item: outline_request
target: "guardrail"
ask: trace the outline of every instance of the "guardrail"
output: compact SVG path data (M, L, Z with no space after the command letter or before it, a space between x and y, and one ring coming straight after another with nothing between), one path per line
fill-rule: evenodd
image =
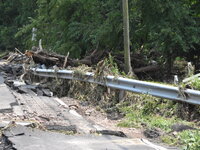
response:
M64 79L79 80L87 82L99 84L105 86L122 90L124 90L136 93L147 94L157 97L173 100L178 101L182 101L187 103L196 104L200 105L200 91L198 91L190 89L180 89L182 88L172 86L159 84L157 83L153 83L142 81L124 78L122 77L106 76L104 77L105 81L101 81L99 80L94 78L94 73L88 72L83 75L80 76L82 77L77 77L72 70L59 70L55 72L55 70L51 69L44 69L32 68L33 74L36 75L44 77L55 77Z

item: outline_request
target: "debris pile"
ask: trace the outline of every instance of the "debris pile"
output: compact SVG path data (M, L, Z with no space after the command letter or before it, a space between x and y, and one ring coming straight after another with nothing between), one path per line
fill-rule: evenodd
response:
M94 50L90 55L85 57L85 58L79 60L77 59L73 59L69 57L69 53L68 52L67 56L60 55L53 53L51 53L43 51L33 52L35 51L26 51L25 54L27 57L31 57L33 59L34 63L39 64L43 64L48 67L50 67L56 65L59 67L64 68L66 68L68 66L75 67L81 65L79 64L84 64L90 66L94 64L97 64L99 61L108 56L108 52L104 51L100 51Z

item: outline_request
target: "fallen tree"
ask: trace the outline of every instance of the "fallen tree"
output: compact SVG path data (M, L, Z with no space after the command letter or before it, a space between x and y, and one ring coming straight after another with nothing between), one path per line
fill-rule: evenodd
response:
M25 54L28 57L32 57L34 62L37 64L45 64L47 66L51 66L56 65L60 67L64 67L70 66L75 67L81 65L79 64L84 64L90 66L94 64L96 64L105 57L109 55L108 54L106 51L99 51L95 50L90 54L92 55L87 56L82 59L78 60L79 59L73 59L68 57L68 55L66 56L56 54L52 53L50 53L43 51L38 52L30 51L26 51ZM66 59L67 57L67 61Z
M149 72L159 70L160 67L157 65L150 65L148 66L147 66L139 68L134 69L135 74L136 73L145 72Z
M44 65L48 68L51 67L56 66L60 68L67 68L68 66L75 67L82 65L93 66L97 65L99 62L103 60L109 56L109 52L105 51L95 50L90 53L83 58L81 59L74 59L69 57L69 52L66 56L48 52L49 51L39 50L35 50L37 51L31 50L27 50L24 54L17 49L16 53L12 53L9 55L7 60L10 62L18 60L22 61L28 58L33 60L35 64L39 64ZM149 64L145 62L143 56L139 55L136 55L132 56L132 61L135 65L135 69L133 69L134 73L148 72L152 72L160 69L160 66L157 64ZM113 55L114 60L117 64L120 69L120 70L124 70L124 68L123 55L117 54L119 55ZM26 63L26 61L23 62Z

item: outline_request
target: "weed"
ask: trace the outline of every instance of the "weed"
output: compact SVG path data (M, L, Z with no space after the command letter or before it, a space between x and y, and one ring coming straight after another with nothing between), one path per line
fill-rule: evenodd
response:
M9 52L7 51L0 51L0 58L2 58L9 54Z
M163 142L164 142L170 145L184 145L182 146L181 146L183 150L199 150L200 148L200 131L188 130L181 132L176 134L172 136L173 135L165 135L161 137L162 141Z
M75 68L73 73L73 77L76 77L83 80L86 78L85 73L90 71L93 70L89 67L85 65L83 65Z
M164 135L162 136L161 137L161 141L169 145L177 145L178 141L178 139L173 137L169 135Z
M183 145L186 147L185 150L189 150L189 149L193 150L194 148L198 149L199 139L200 137L199 132L190 131L186 131L179 133L176 134L178 135L173 135L173 133L171 126L178 123L187 125L191 126L195 126L194 123L189 122L182 120L176 115L177 111L178 104L172 101L165 100L157 98L147 95L142 95L138 96L134 94L130 94L132 95L128 98L132 98L133 103L129 102L129 106L123 104L119 105L121 111L125 113L126 115L124 119L117 125L119 126L126 127L145 128L149 129L156 128L161 132L161 136L160 139L164 142L171 145L176 145L180 146Z
M181 141L181 145L182 144L186 145L182 148L185 150L199 150L200 148L200 131L196 131L186 130L188 131L184 131L180 133L179 133L178 137Z
M197 77L193 79L189 84L192 88L196 90L200 90L200 79Z

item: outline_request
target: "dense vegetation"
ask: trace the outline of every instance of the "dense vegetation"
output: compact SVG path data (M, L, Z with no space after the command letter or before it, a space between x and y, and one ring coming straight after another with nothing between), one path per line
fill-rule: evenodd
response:
M45 48L64 54L70 51L70 55L74 57L80 57L90 50L96 49L103 50L110 50L118 52L123 50L123 38L122 15L122 2L114 0L34 0L30 1L22 0L8 0L10 1L0 0L0 50L11 49L18 46L20 49L29 48L36 43L30 39L33 26L37 29L37 44L39 39L43 39L43 44ZM153 52L158 52L160 57L155 59L162 59L170 62L178 56L185 57L190 50L188 58L193 59L200 47L200 0L153 0L149 1L135 0L129 0L130 24L130 29L131 51L134 52L139 51L146 54Z
M17 47L24 48L25 44L24 46L25 41L24 40L28 41L28 34L24 35L24 37L20 36L21 37L16 37L16 34L19 30L21 28L25 25L29 23L30 23L29 18L30 17L34 17L36 13L35 11L36 7L36 2L35 0L29 1L21 0L17 1L13 0L5 1L6 0L1 0L0 3L0 50L13 50L13 48Z

